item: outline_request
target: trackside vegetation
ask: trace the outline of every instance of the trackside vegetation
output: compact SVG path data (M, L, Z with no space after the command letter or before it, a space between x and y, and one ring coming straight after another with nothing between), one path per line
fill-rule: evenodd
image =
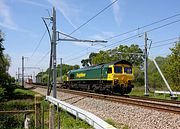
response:
M91 53L87 59L82 59L81 63L83 67L87 67L93 65L99 64L106 63L118 60L126 60L132 63L134 67L134 76L135 74L134 81L134 86L136 87L140 87L140 89L143 89L144 85L144 68L143 70L144 64L144 60L143 51L138 45L134 44L133 44L129 46L125 45L121 45L115 48L103 51L99 51L98 53ZM167 80L173 91L180 91L180 39L175 43L174 47L170 48L171 53L165 57L159 56L155 58L155 59L159 66L162 72ZM150 58L148 61L148 68L149 66L148 72L148 76L149 80L148 84L149 86L149 90L152 91L155 89L163 90L167 90L164 82L153 62ZM63 63L62 68L63 77L64 81L66 79L67 71L74 69L78 69L79 67L78 65L72 66ZM47 80L47 79L43 78L48 76L48 70L44 73L39 73L37 77ZM60 70L60 63L57 67L57 73L58 80L56 81L59 81L60 75L59 76ZM143 92L145 91L140 91Z
M19 87L16 87L13 93L14 98L5 102L1 102L0 105L0 111L8 111L27 110L34 110L34 97L37 93L27 89L23 89ZM16 114L14 115L10 114L6 114L4 115L0 115L0 129L24 129L24 121L25 115L23 114ZM65 111L61 110L61 116L60 114L61 124L61 128L64 129L80 129L78 128L88 129L93 128L90 126L85 122L79 119L76 119L76 118ZM47 129L49 128L49 104L47 101L43 100L41 103L41 109L43 105L44 111L44 128ZM30 129L34 129L35 125L34 122L34 114L28 114L28 116L30 119L30 126L29 124ZM58 117L57 116L57 111L56 114L56 128L57 126L57 121Z
M8 74L8 70L10 66L11 61L9 56L5 54L4 53L5 48L4 48L3 44L5 40L4 35L2 31L0 31L0 112L9 111L15 111L34 110L34 97L36 93L30 90L22 88L15 83L15 79ZM25 114L20 114L22 113L17 114L7 113L5 114L0 114L0 129L24 129L24 124ZM86 129L90 129L91 127L85 122L78 119L77 121L73 116L62 110L61 115L61 128L64 129L77 129L81 128ZM41 105L46 105L45 110L45 119L44 117L45 124L44 128L47 129L49 128L48 123L49 118L48 109L49 107L47 102L43 101L42 101ZM34 122L35 115L33 114L27 114L27 115L30 119L29 129L34 129L35 127L35 120ZM76 67L80 67L78 66L73 66Z
M3 45L4 39L4 35L0 29L0 102L6 100L11 99L13 97L14 85L15 79L10 76L7 71L8 71L10 64L10 58L9 56L4 54L4 51L5 49Z

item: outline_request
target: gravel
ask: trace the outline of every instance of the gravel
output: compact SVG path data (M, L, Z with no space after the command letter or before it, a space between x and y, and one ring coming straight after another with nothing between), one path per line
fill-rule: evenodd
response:
M105 120L110 119L111 119L115 122L120 125L125 125L129 127L129 129L180 129L180 115L177 114L164 112L135 106L123 104L112 102L94 99L92 98L88 98L61 92L57 93L58 98L76 106L80 108L88 111L92 113ZM47 90L41 88L37 88L33 90L42 94L46 94Z

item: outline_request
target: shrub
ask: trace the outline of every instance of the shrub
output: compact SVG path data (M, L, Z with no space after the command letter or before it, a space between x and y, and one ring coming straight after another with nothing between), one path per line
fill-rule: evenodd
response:
M5 89L1 87L1 84L0 86L0 102L4 100L5 96L4 91Z

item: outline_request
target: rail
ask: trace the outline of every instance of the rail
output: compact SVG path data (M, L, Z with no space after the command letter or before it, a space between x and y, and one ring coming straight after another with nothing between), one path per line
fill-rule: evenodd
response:
M52 97L53 96L46 96L46 100L47 100L57 106L60 107L65 110L72 114L78 118L79 118L85 121L95 128L96 129L116 129L116 128L106 122L93 114L87 111L83 110L79 108L64 102Z
M108 101L121 103L134 105L143 107L155 109L173 113L180 114L180 101L171 100L167 100L157 99L149 98L130 96L122 96L106 95L93 93L78 91L73 90L69 90L61 89L60 91L72 94L83 96L91 98L106 100Z

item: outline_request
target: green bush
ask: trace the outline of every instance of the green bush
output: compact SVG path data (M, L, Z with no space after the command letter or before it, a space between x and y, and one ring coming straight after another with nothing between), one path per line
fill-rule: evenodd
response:
M0 94L1 92L0 97L0 101L4 100L5 99L9 99L13 98L13 94L15 87L14 82L14 78L13 78L6 73L2 73L1 75L0 73L0 79L1 77L0 82Z
M1 84L0 86L0 102L4 100L5 96L4 91L5 89L1 87Z
M0 129L23 129L24 116L22 115L0 115Z

